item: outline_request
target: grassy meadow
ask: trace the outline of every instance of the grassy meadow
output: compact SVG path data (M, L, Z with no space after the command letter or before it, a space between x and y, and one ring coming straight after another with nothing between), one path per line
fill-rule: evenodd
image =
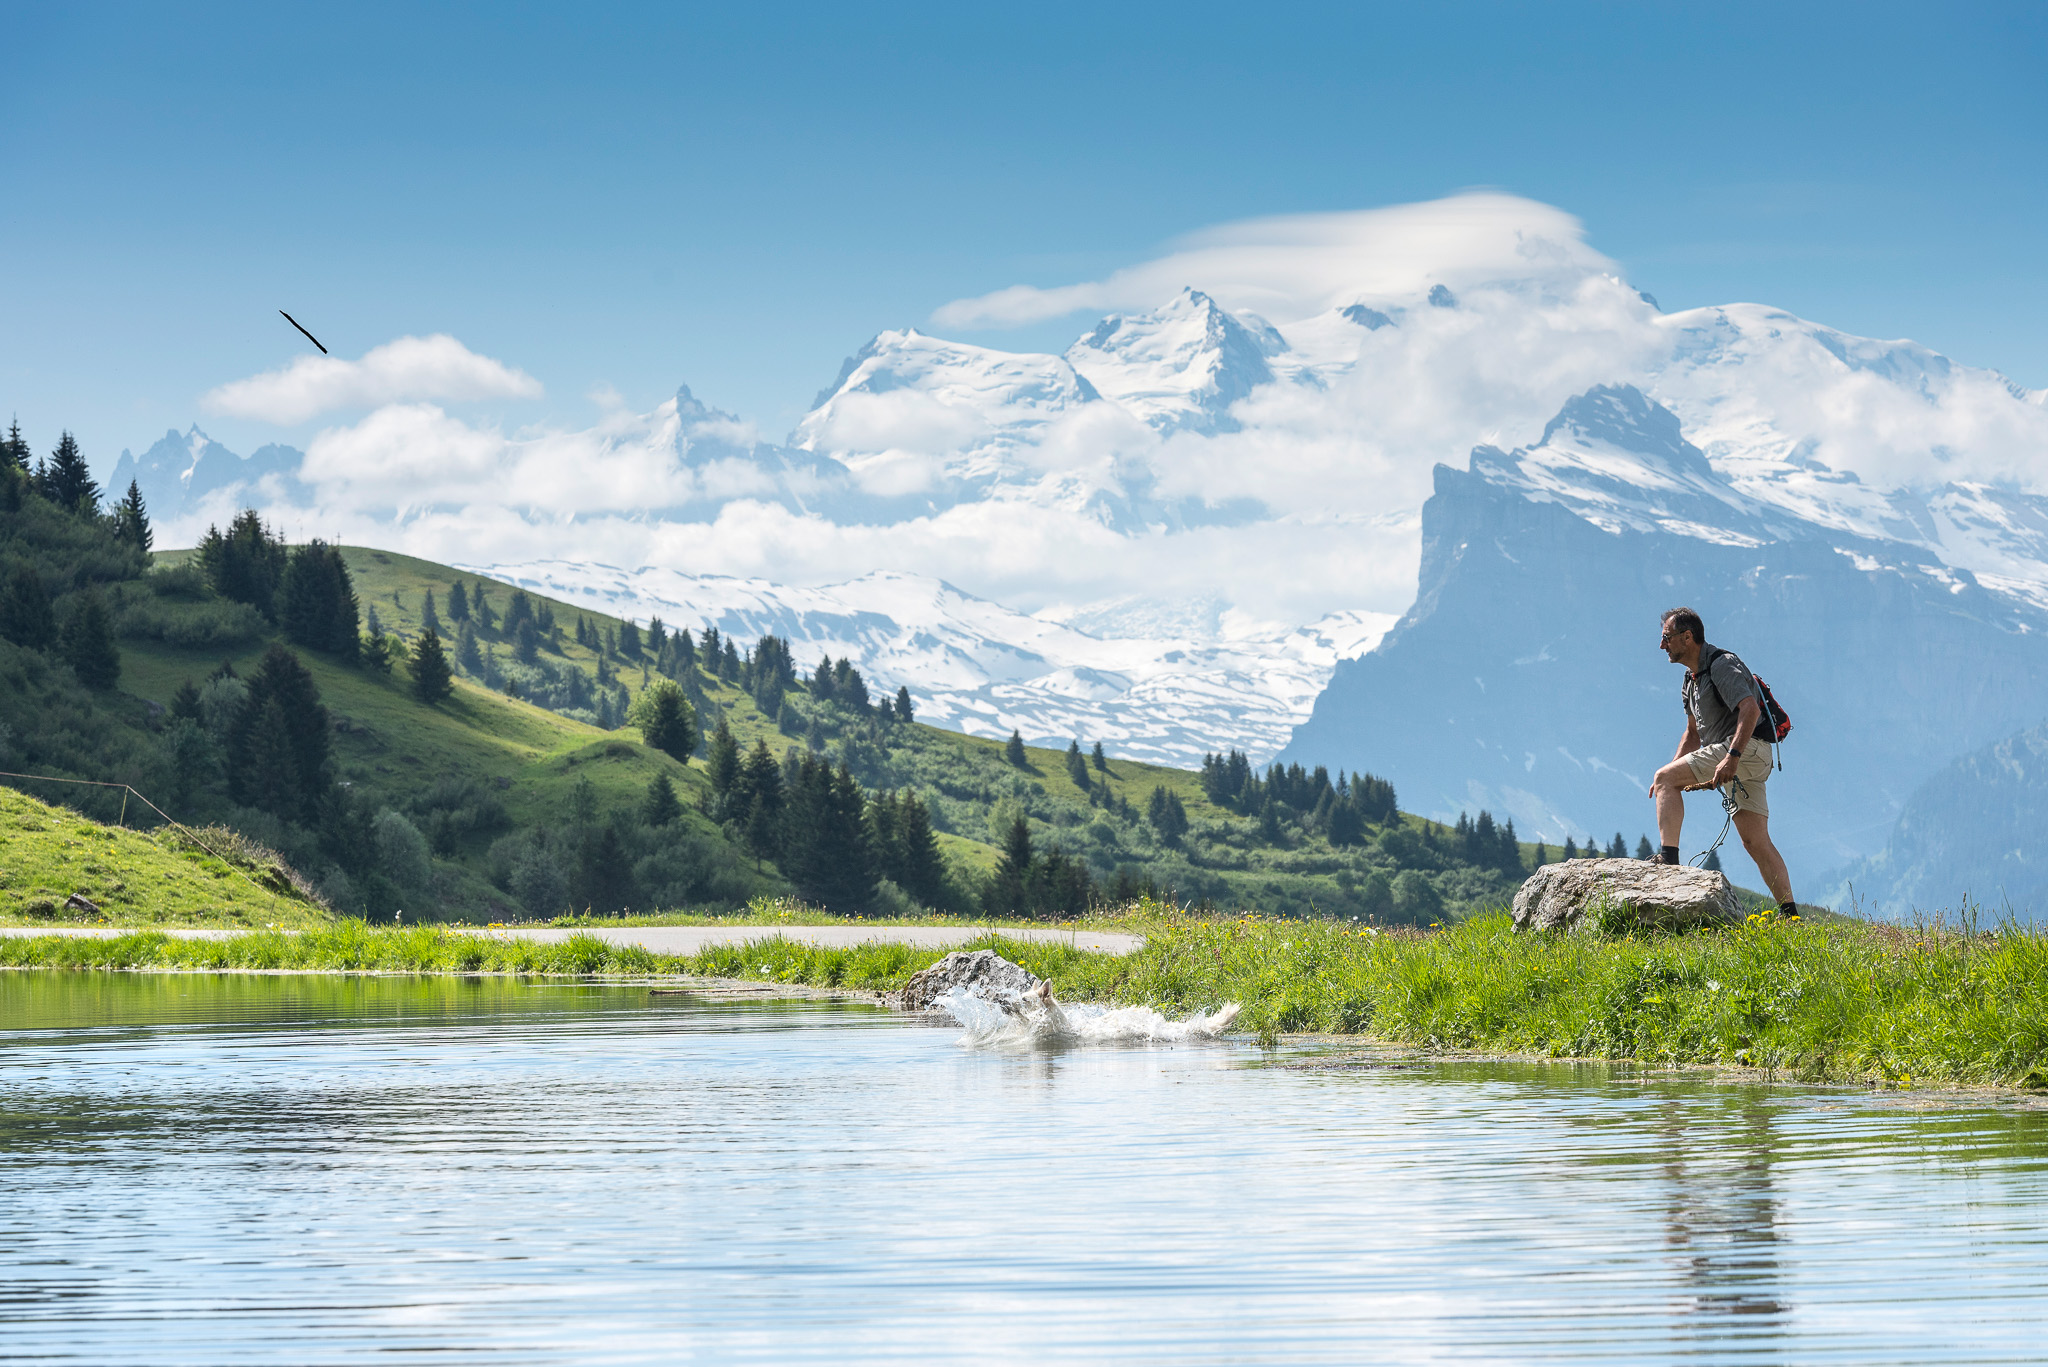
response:
M189 836L169 826L145 832L97 823L66 809L0 785L0 925L87 924L308 928L328 924L332 916L299 876L272 853L225 829L206 829ZM97 913L65 906L76 895L98 906Z
M1433 1050L1623 1060L1646 1066L1704 1065L1814 1082L2048 1088L2048 937L2012 926L1985 933L1950 926L1892 927L1848 921L1782 923L1766 915L1733 930L1650 937L1514 933L1505 913L1488 913L1435 930L1358 928L1324 921L1203 917L1144 902L1094 922L1145 935L1144 948L1125 957L1007 938L1000 927L976 940L1049 980L1064 1000L1144 1004L1175 1016L1241 1002L1241 1028L1270 1043L1285 1035L1352 1036ZM578 933L553 946L435 927L396 929L340 921L294 934L264 930L217 940L179 940L148 930L99 941L55 936L0 940L0 966L61 969L278 970L657 977L699 976L873 991L895 990L942 952L879 944L840 949L800 944L778 935L774 907L760 908L760 940L668 956Z

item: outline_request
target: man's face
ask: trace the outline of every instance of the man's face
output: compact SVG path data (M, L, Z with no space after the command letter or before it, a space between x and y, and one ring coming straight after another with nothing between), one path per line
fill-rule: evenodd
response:
M1683 663L1693 644L1691 632L1676 629L1667 621L1663 626L1659 644L1666 654L1669 661L1673 663Z

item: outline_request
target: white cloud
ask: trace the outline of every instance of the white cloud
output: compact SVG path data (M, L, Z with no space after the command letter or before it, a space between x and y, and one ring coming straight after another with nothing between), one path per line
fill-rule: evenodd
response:
M1433 202L1359 211L1263 218L1217 227L1183 238L1161 257L1116 272L1102 280L1046 289L1021 285L946 304L932 314L935 325L958 328L1016 326L1081 312L1156 308L1185 285L1199 288L1229 308L1250 308L1283 323L1362 299L1419 294L1440 283L1453 290L1501 278L1569 277L1613 269L1612 263L1586 245L1580 221L1558 209L1512 195L1474 191Z
M294 425L334 411L416 401L465 401L496 398L535 398L543 392L539 382L522 371L473 352L453 337L440 334L424 337L402 337L375 348L356 361L330 356L301 356L285 368L221 385L201 398L208 411L281 425Z
M642 415L611 403L588 430L508 432L462 419L394 379L405 367L377 362L396 397L368 402L371 361L418 338L374 351L317 402L348 392L372 411L314 437L302 473L312 506L274 509L279 522L463 564L575 559L820 585L884 568L932 575L1022 610L1127 598L1222 599L1260 619L1302 624L1339 609L1401 612L1414 598L1422 509L1437 462L1463 467L1474 444L1528 445L1568 398L1597 384L1636 383L1680 411L1688 435L1725 463L1778 463L1796 446L1881 488L1962 478L2039 481L2048 414L1985 372L1966 372L1916 348L1844 337L1752 305L1661 316L1584 243L1579 223L1558 210L1500 194L1475 194L1421 206L1241 223L1193 236L1161 259L1064 289L1007 291L951 306L953 323L1035 318L1076 306L1146 310L1193 284L1228 305L1270 314L1294 346L1285 363L1316 367L1311 378L1256 389L1231 410L1237 431L1159 435L1115 402L1086 401L1063 362L895 333L873 356L876 385L842 395L798 429L809 444L846 462L860 496L835 504L833 480L805 478L796 512L776 500L776 472L745 458L753 428L666 405ZM1328 310L1364 298L1396 317L1396 325L1368 331ZM1242 507L1249 500L1266 511L1230 525L1198 525L1190 505ZM532 381L443 337L426 340L516 383ZM281 409L296 368L215 392L269 384ZM918 512L874 521L877 498ZM1456 293L1455 308L1424 302L1435 283ZM1132 529L1133 509L1160 524Z

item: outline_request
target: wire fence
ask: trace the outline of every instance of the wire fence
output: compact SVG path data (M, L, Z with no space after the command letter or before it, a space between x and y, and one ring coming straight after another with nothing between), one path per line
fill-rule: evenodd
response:
M157 805L130 785L124 783L28 774L0 771L0 778L23 779L44 782L119 789L124 793L121 816L117 824L124 825L127 800L131 796L157 814L164 822L181 833L196 846L217 858L229 869L260 892L270 892L231 859L202 840L194 831L173 819Z

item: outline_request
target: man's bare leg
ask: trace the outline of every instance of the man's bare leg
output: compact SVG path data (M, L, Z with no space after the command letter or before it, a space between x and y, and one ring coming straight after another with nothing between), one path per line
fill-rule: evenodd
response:
M1661 845L1671 847L1679 846L1684 814L1683 789L1693 781L1691 766L1683 761L1674 761L1656 772L1651 789Z
M1793 894L1786 865L1769 836L1766 816L1758 812L1739 811L1734 814L1733 824L1769 890L1781 905L1793 903Z

